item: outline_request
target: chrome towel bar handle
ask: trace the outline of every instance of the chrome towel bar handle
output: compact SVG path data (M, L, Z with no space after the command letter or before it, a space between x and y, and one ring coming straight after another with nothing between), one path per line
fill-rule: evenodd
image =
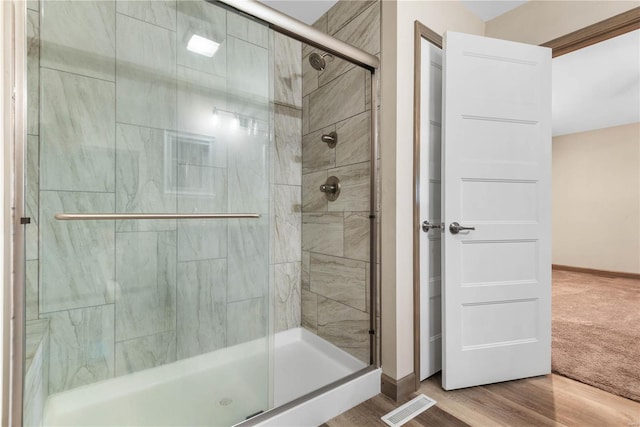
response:
M260 218L260 214L256 213L206 213L184 214L162 213L97 213L93 214L75 213L59 213L54 216L58 220L132 220L175 219L245 219Z

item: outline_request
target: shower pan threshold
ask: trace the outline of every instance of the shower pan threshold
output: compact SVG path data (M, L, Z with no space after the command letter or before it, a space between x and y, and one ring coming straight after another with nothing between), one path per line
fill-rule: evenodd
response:
M259 339L157 367L83 386L49 396L44 411L43 426L228 426L265 409L265 392L268 380L265 374L268 361L266 357L267 339ZM275 334L274 404L276 408L363 369L367 366L348 353L303 328L294 328ZM316 426L380 392L380 369L375 369L353 380L318 395L307 401L280 411L273 417L257 424L263 426L277 425Z

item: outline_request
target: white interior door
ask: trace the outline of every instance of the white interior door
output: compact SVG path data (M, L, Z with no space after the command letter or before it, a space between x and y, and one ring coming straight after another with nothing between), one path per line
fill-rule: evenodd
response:
M443 386L447 390L546 374L551 370L551 304L550 203L551 120L551 51L547 48L457 33L447 32L444 37L443 142L443 219L445 223L443 238ZM448 228L455 223L476 229L453 232Z
M420 169L422 173L419 194L420 219L436 225L441 223L441 145L442 103L442 50L423 38L421 44L421 73L420 116L421 132ZM420 377L421 381L441 370L442 360L441 305L441 229L433 229L420 233L420 318Z

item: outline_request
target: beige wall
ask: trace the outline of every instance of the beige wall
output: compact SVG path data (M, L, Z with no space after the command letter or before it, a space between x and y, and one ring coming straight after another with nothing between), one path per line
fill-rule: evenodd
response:
M640 123L620 126L555 137L553 141L553 263L578 267L633 273L640 273Z
M385 374L395 379L401 379L413 372L413 254L412 248L413 230L413 195L412 191L413 173L413 117L414 21L418 20L441 35L446 29L480 35L484 34L484 23L457 1L383 1L382 18L382 79L381 92L382 98L381 127L382 221L382 290L382 366Z
M494 20L484 23L457 1L430 1L386 0L382 2L382 62L380 138L381 142L382 208L382 254L381 288L382 310L382 366L385 374L395 379L401 379L413 372L412 253L412 215L413 197L412 193L413 83L413 53L414 21L418 20L440 34L447 30L451 30L535 44L539 44L636 7L638 2L610 1L532 1Z
M485 36L533 44L541 44L639 6L639 1L594 1L532 0L525 4L486 23Z

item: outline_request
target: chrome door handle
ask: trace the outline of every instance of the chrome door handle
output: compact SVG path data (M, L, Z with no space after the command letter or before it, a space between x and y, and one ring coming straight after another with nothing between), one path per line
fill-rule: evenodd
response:
M458 222L454 222L450 224L449 229L452 234L457 234L461 231L466 230L475 230L475 227L467 227L461 226Z
M442 228L442 225L440 224L430 224L428 220L424 220L422 224L422 231L426 233L427 233L432 229L438 229Z

